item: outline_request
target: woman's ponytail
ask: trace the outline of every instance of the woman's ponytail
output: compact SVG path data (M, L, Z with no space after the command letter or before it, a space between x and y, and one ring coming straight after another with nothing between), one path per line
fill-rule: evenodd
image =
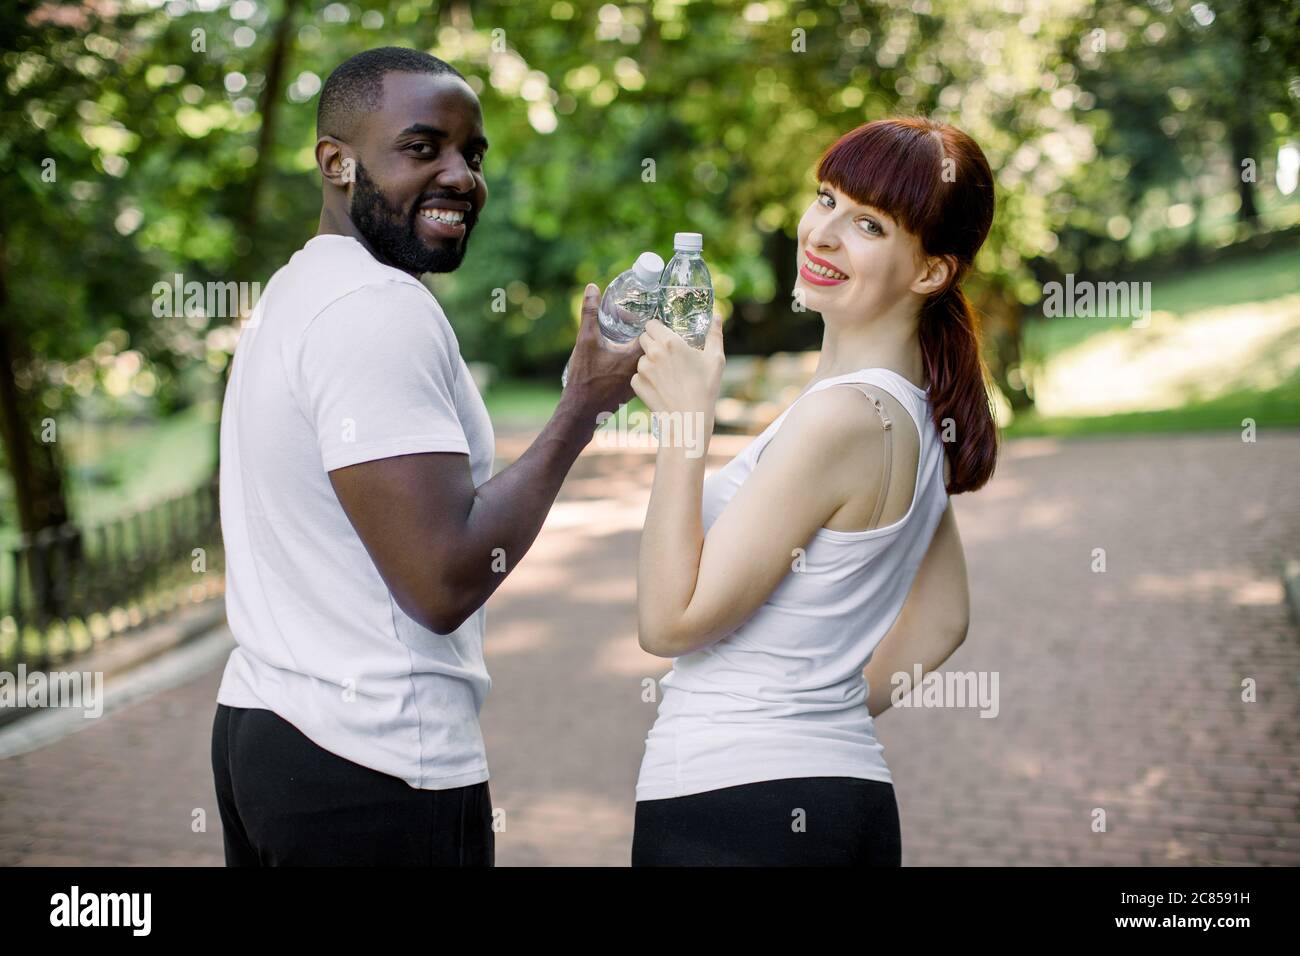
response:
M923 361L929 382L931 405L935 424L945 448L950 470L946 487L950 495L977 490L990 479L996 463L998 434L986 383L987 377L981 353L977 318L961 288L955 283L947 290L928 301L921 314L918 331Z

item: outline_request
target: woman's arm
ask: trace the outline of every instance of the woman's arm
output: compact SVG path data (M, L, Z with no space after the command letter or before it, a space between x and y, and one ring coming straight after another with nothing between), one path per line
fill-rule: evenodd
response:
M885 430L866 397L855 389L830 388L804 397L790 412L747 479L704 536L700 511L705 456L699 451L661 440L640 551L638 571L638 621L641 647L657 656L676 657L721 639L755 612L794 567L797 552L848 499L850 492L879 479ZM715 329L704 353L697 352L655 322L641 341L646 354L631 385L652 410L707 411L707 434L712 428L712 403L716 396L712 350L720 356L721 336Z
M894 674L902 672L908 674L910 688L915 665L920 664L923 675L940 667L964 641L969 623L969 600L965 562L953 508L951 502L942 517L898 618L874 653L864 672L869 685L868 710L873 718L891 706Z

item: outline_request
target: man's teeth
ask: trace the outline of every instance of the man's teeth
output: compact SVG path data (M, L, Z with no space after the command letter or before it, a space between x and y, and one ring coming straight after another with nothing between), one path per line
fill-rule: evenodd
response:
M806 268L810 271L814 273L827 278L844 280L848 278L848 276L835 270L816 264L810 260L806 262Z
M437 221L449 224L457 224L462 222L464 218L464 212L459 210L453 210L436 208L432 209L421 209L422 216L426 219Z

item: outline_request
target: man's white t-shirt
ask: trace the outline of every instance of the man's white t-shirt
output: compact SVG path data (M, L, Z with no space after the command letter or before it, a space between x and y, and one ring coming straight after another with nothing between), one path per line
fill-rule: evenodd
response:
M217 698L224 705L272 710L321 747L358 764L403 779L412 787L437 790L476 784L489 778L478 714L491 683L483 659L484 608L449 635L439 635L415 622L398 607L334 493L327 472L364 461L422 452L466 453L476 487L491 478L495 445L490 420L444 313L430 291L414 277L378 262L355 238L324 234L308 241L271 279L240 337L224 402L221 425L220 514L226 554L228 623L239 646L230 655Z

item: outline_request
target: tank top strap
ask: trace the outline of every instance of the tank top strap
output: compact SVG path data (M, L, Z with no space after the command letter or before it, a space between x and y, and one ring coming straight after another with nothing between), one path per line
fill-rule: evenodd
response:
M898 373L886 368L866 368L835 379L829 379L820 384L832 385L839 384L859 384L868 385L886 392L907 410L917 429L918 436L923 442L927 431L926 424L928 416L928 393L920 389Z
M926 432L925 424L928 401L926 393L892 370L881 368L865 368L818 381L803 391L747 448L745 454L751 466L755 463L765 447L775 436L785 418L799 401L815 392L839 385L865 384L887 392L907 410L917 429L920 440L924 444Z

